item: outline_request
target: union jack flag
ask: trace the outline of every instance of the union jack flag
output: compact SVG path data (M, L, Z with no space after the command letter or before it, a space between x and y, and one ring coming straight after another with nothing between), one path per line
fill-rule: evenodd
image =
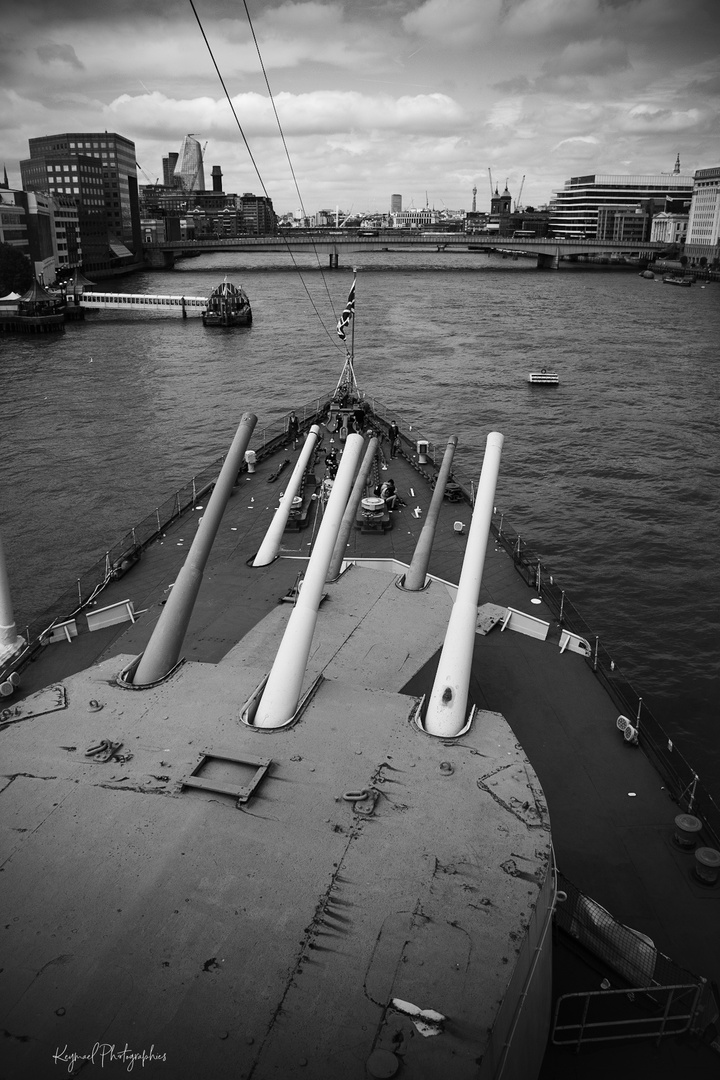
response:
M337 332L339 337L344 340L346 339L345 328L350 322L354 315L355 305L355 291L356 279L354 279L351 287L345 307L337 324Z

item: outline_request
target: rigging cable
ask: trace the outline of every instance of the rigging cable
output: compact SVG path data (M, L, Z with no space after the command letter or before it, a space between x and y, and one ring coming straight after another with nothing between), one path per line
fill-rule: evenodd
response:
M256 161L252 152L213 52L193 0L189 2L223 90L255 171L265 197L271 200ZM291 172L304 214L304 208L282 129L262 59L247 5L243 0L244 6L272 105ZM311 295L286 237L283 237L288 253L299 276L312 307L326 333L336 347L340 347L336 339L328 329ZM321 274L335 319L336 314L329 291L325 275L321 267ZM319 256L313 240L313 248L319 263Z
M304 203L287 145L278 113L276 107L273 93L270 86L266 70L246 0L243 0L243 4L265 83L285 153L289 168L300 204L303 219L307 218ZM322 270L318 253L313 239L312 244L333 315L336 319L336 314L326 277Z

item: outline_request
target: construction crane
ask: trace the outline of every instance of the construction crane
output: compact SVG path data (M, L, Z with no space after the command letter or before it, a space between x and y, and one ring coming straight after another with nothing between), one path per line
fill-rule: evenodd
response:
M524 185L525 178L525 174L523 174L519 192L515 207L515 212L522 212L522 193Z
M136 165L151 186L157 186L159 182L159 177L153 182L149 176L146 172L138 162L136 162Z

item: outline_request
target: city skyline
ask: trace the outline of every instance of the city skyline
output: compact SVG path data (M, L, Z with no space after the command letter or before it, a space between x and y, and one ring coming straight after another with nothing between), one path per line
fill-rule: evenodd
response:
M469 209L476 186L478 210L489 208L490 178L517 198L524 175L522 203L545 204L570 176L594 173L671 173L679 152L684 175L720 161L720 49L715 0L525 0L392 0L353 6L319 1L247 4L301 194L297 195L243 7L224 0L195 0L195 5L258 168L260 179L235 122L189 2L161 0L151 8L134 0L122 0L108 9L80 0L67 9L42 1L4 15L4 42L0 47L0 152L12 185L20 186L18 161L28 156L28 138L69 130L114 131L135 142L141 184L162 175L162 159L191 131L207 148L205 166L221 165L226 191L262 193L261 181L280 215L303 205L308 214L339 204L346 212L388 210L392 193L402 193L404 206Z

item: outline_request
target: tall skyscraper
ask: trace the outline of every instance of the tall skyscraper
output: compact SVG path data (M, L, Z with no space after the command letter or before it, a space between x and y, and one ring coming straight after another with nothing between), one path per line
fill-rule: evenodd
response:
M162 159L163 173L163 185L168 188L175 187L175 170L179 155L180 154L172 152Z
M391 197L390 212L393 214L402 212L402 194L392 194Z
M203 152L199 142L191 133L184 137L176 165L174 174L181 182L181 186L185 192L196 192L205 190L205 182L203 162Z

